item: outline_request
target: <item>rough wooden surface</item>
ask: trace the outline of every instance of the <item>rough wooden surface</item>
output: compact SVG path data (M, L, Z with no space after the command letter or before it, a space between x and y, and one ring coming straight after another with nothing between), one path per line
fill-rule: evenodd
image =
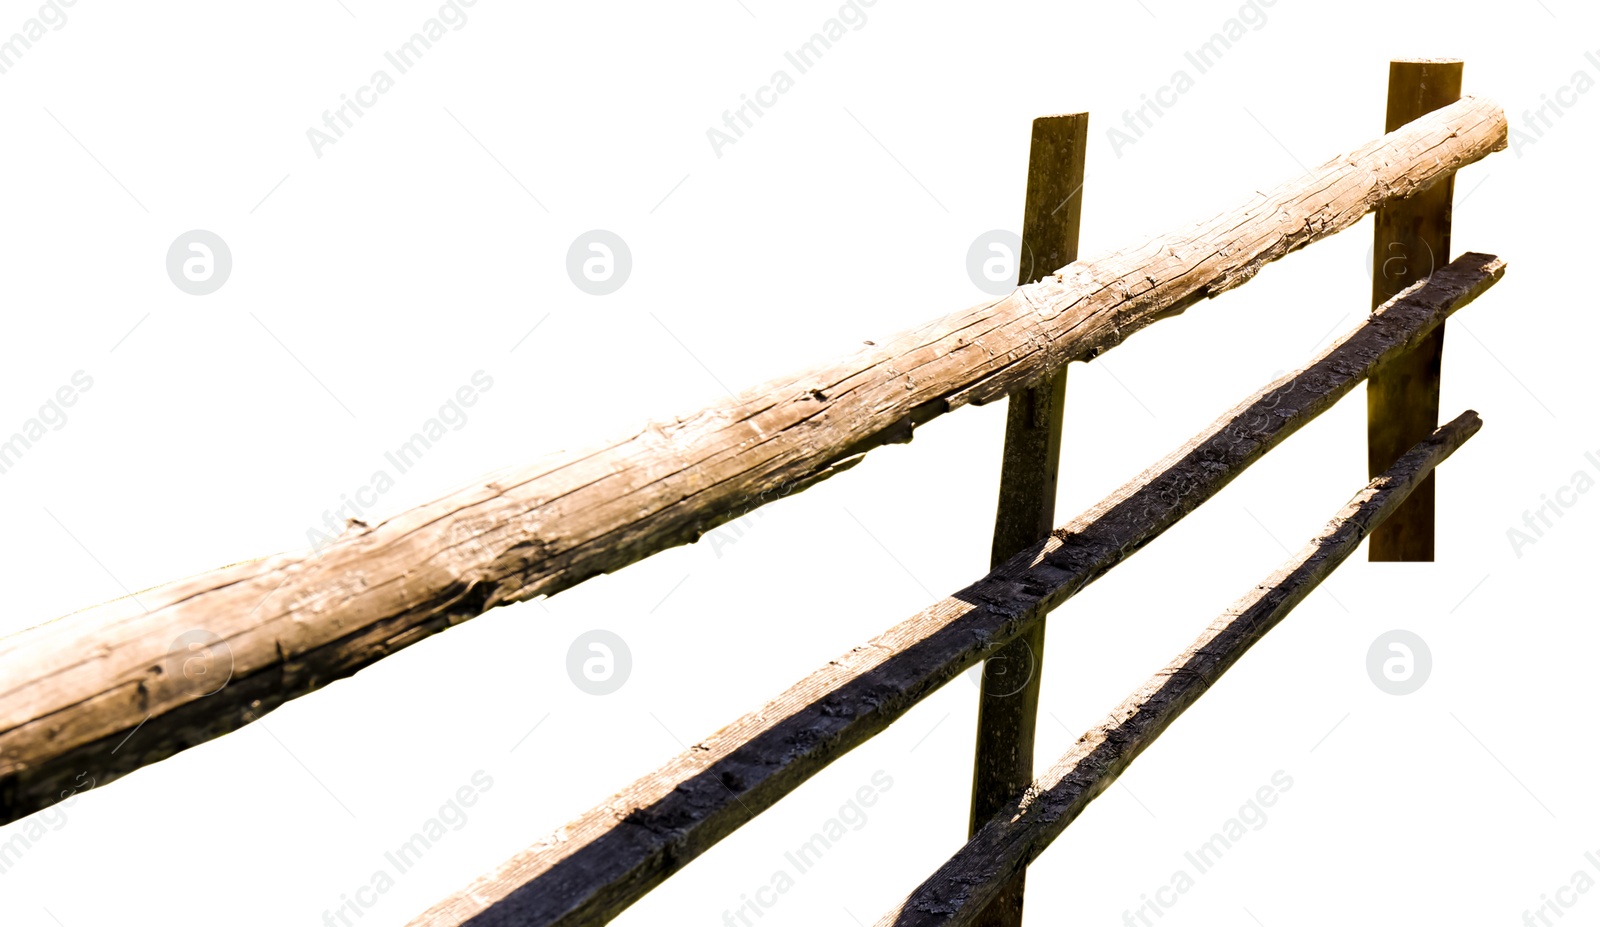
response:
M1017 798L993 817L968 843L899 905L877 921L877 927L960 927L976 923L986 903L998 896L1009 880L1039 856L1057 836L1196 700L1331 573L1444 460L1482 427L1477 414L1469 410L1406 453L1391 469L1361 490L1312 541L1219 617L1193 644L1120 704Z
M298 552L230 566L58 619L0 641L0 820L52 804L86 772L99 783L240 726L279 705L489 608L552 593L681 543L772 499L797 491L852 465L873 446L910 439L914 426L963 405L994 400L1028 386L1070 361L1091 359L1157 319L1246 282L1269 262L1349 226L1387 200L1410 196L1506 144L1505 115L1489 100L1466 99L1339 157L1212 219L1130 250L1070 265L1046 280L879 342L845 359L769 383L684 418L650 425L626 440L495 475L466 490L349 533L317 554ZM222 639L233 669L232 681L216 693L188 675L173 643L194 630Z
M690 861L849 750L870 738L946 682L998 650L1044 615L1154 539L1297 430L1349 392L1377 367L1415 344L1454 311L1485 291L1503 275L1504 264L1493 256L1469 254L1403 295L1328 348L1307 369L1281 378L1241 403L1200 434L1046 539L1014 557L989 575L829 663L764 706L727 726L423 914L413 926L529 927L603 924Z
M1438 425L1443 345L1447 326L1440 326L1425 342L1376 373L1367 386L1369 476L1377 476ZM1375 212L1372 304L1374 308L1450 260L1454 178L1450 177L1409 199L1381 207ZM1386 117L1388 131L1460 99L1464 63L1453 59L1408 59L1391 61ZM1367 548L1370 561L1433 561L1435 553L1435 480L1430 476L1374 534Z
M974 831L1032 780L1034 741L1046 622L1041 619L985 662L980 687L970 821ZM1067 371L1064 366L1038 385L1010 395L990 567L994 568L1048 536L1054 526ZM1044 278L1045 268L1062 266L1077 260L1088 140L1088 113L1040 117L1033 122L1022 235L1025 252L1048 258L1042 266L1019 268L1019 286ZM1020 873L979 918L977 927L1020 927L1026 878Z

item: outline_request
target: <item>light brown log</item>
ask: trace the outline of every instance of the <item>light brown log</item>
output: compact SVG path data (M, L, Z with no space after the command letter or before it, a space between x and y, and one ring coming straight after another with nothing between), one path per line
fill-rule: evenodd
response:
M1442 462L1482 427L1478 416L1470 410L1432 434L1359 492L1312 541L1225 612L1189 647L1120 704L1102 722L1079 738L1076 744L1018 798L991 818L971 840L900 904L877 921L877 927L962 927L976 923L987 902L999 896L1009 879L1038 857L1063 830L1189 707L1253 646L1356 550L1359 545Z
M479 485L349 534L317 555L298 552L230 566L58 619L0 641L0 819L7 820L57 801L85 771L101 782L243 725L279 705L490 607L547 595L697 537L720 523L848 468L873 446L910 439L914 426L963 405L990 401L1026 387L1072 360L1089 359L1154 321L1245 282L1273 260L1349 226L1384 201L1410 196L1506 144L1506 118L1493 102L1469 98L1348 153L1213 219L1128 251L1069 265L1056 276L896 336L845 359L775 381L681 419L651 425L626 440L495 475ZM183 673L184 655L170 653L174 641L197 629L225 641L234 678L217 693Z
M1367 387L1369 477L1383 472L1416 442L1430 433L1438 424L1445 325L1440 327L1422 344L1375 374ZM1382 207L1375 212L1372 304L1375 308L1450 260L1452 210L1454 181L1452 176L1409 199ZM1386 118L1387 131L1460 99L1464 63L1454 59L1405 59L1391 61ZM1433 561L1435 557L1435 481L1430 477L1372 537L1367 552L1370 561Z
M973 831L1033 779L1034 738L1044 650L1045 622L1041 620L985 662L981 679L972 789L971 824ZM1054 527L1067 372L1064 366L1038 385L1010 395L990 567L997 567L1022 550L1043 540ZM1057 267L1077 260L1088 137L1088 113L1040 117L1033 123L1022 236L1025 253L1055 258L1043 267ZM979 927L1017 927L1021 924L1025 878L1020 873L979 920ZM1019 285L1043 278L1043 268L1019 267Z
M417 918L412 927L536 927L604 924L672 874L836 759L873 736L964 669L996 652L1061 603L1143 547L1228 484L1238 474L1350 391L1380 365L1417 343L1456 309L1467 304L1501 278L1505 264L1492 256L1470 253L1403 295L1328 348L1306 369L1279 379L1241 403L1200 434L1046 539L1014 557L985 577L829 663L764 706L724 728Z

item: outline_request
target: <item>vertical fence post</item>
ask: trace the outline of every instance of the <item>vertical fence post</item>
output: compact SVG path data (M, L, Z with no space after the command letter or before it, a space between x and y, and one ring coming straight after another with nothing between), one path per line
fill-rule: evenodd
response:
M1419 346L1374 373L1367 386L1369 479L1385 472L1410 446L1426 438L1438 424L1441 364L1445 325L1441 323ZM1451 217L1454 182L1453 174L1415 196L1376 210L1372 302L1374 308L1450 261ZM1390 62L1386 132L1460 99L1463 62L1451 59L1403 59ZM1432 473L1370 538L1369 561L1433 561L1435 549L1435 482Z
M970 827L972 833L1032 782L1034 739L1044 638L1042 621L986 661L981 686ZM1063 367L1037 386L1010 395L991 566L996 566L1045 537L1053 527L1067 369ZM1087 139L1088 113L1039 117L1033 124L1019 267L1019 285L1035 282L1077 258ZM1017 927L1021 922L1025 874L1019 873L974 922L985 927Z

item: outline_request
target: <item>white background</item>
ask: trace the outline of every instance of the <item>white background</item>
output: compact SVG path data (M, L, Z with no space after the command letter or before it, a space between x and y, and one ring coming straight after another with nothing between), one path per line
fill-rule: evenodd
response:
M432 499L493 469L620 434L984 298L966 276L965 251L979 233L1019 223L1032 117L1077 109L1092 113L1082 250L1087 257L1215 213L1381 133L1390 57L1464 57L1467 91L1500 101L1515 125L1584 70L1598 80L1596 14L1579 2L1277 4L1135 145L1115 154L1106 133L1240 9L1231 2L932 4L882 0L740 142L715 156L705 134L839 9L833 1L546 4L484 0L336 144L315 155L305 133L439 8L432 0L126 4L81 0L0 79L6 177L3 218L5 362L0 368L0 432L11 433L79 369L95 385L0 481L6 632L214 566L294 548L478 369L495 386L380 502L375 519ZM1294 786L1162 919L1180 924L1519 923L1600 850L1593 776L1593 565L1600 494L1588 493L1520 557L1506 534L1600 452L1592 386L1597 317L1586 285L1600 93L1586 93L1537 140L1462 171L1456 190L1455 247L1504 255L1506 280L1448 325L1442 413L1479 409L1486 429L1440 471L1437 564L1368 566L1361 552L1177 724L1031 868L1028 923L1119 924L1280 769ZM478 769L494 787L359 923L396 926L827 661L985 571L1005 414L1002 403L940 419L841 478L763 510L731 533L666 553L548 600L499 610L422 643L219 740L80 796L0 879L0 920L10 927L211 922L274 926L321 923ZM1365 481L1364 404L1359 391L1050 620L1038 749L1042 767L1167 658L1316 530ZM966 822L977 689L961 678L697 861L617 922L718 925L878 769L894 780L867 818L766 911L761 924L868 924L960 847ZM1363 316L1370 220L1070 373L1059 521L1065 521ZM595 227L620 233L633 250L632 278L610 297L581 294L564 270L573 237ZM1392 627L1418 632L1433 650L1433 676L1414 696L1387 696L1366 676L1367 647ZM197 227L231 244L233 276L212 296L186 296L165 275L167 245ZM567 645L593 627L623 635L635 665L618 694L588 696L567 678ZM0 37L36 14L36 0L2 2ZM1565 913L1600 917L1594 891Z

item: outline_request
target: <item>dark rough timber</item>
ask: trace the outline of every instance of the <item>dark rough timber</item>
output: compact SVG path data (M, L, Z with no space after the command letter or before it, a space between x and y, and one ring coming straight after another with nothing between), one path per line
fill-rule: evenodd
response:
M1468 254L1403 294L1328 347L1304 370L1282 377L1243 401L1190 441L1038 544L1016 555L990 574L829 663L759 709L735 721L415 919L414 927L468 924L478 927L602 924L847 751L871 738L939 687L1013 640L1027 627L1159 536L1398 354L1414 346L1449 315L1487 290L1504 274L1504 263L1490 255Z
M986 904L1000 896L1009 880L1040 855L1058 835L1194 702L1358 547L1440 464L1482 427L1478 416L1470 410L1432 434L1359 492L1312 541L1225 612L1188 648L1121 703L1015 800L995 814L969 842L897 907L878 920L877 927L964 927L978 922Z

